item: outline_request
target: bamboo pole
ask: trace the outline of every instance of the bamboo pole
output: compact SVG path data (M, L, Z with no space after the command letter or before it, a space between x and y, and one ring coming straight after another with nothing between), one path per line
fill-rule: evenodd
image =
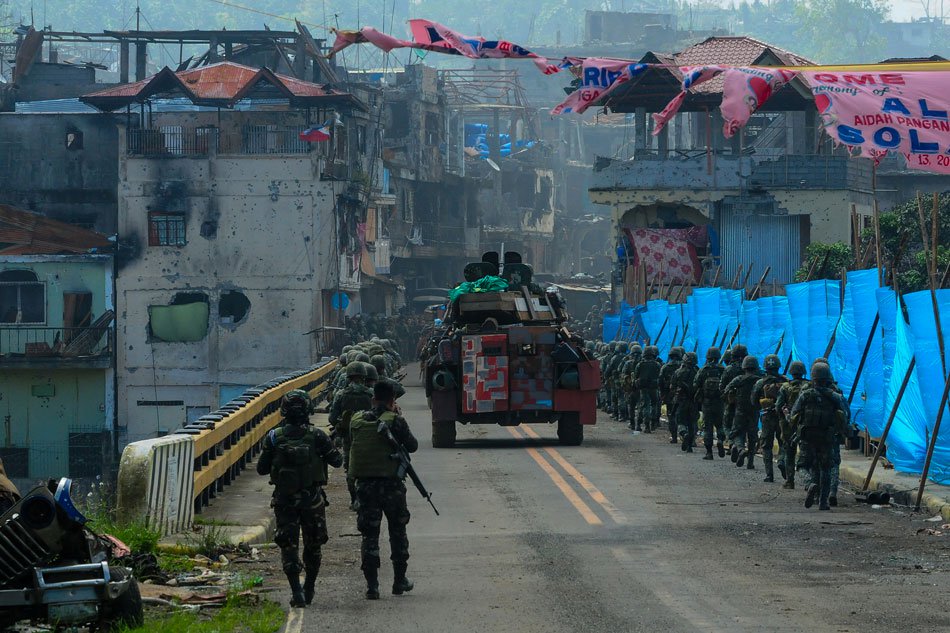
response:
M722 267L723 266L719 265L716 272L715 276L711 285L711 287L717 287L718 282L722 271Z
M750 300L755 300L757 297L757 295L760 291L761 287L768 275L771 269L768 265L753 290L750 296Z
M875 317L860 360L848 398L848 405L850 406L856 392L857 385L863 370L880 319L878 312Z
M883 452L886 440L908 384L917 360L913 357L906 371L894 403L885 426L867 475L862 487L862 491L867 491L875 469L878 462Z
M731 289L736 289L738 284L739 279L743 270L744 266L740 264L737 270L731 285Z
M873 209L873 221L875 238L875 251L876 263L878 271L878 280L879 286L884 286L883 275L883 269L881 245L880 222L880 215L877 201L875 198Z
M744 290L747 288L748 281L751 274L754 266L754 261L749 267L743 280L741 288Z
M932 217L931 242L931 275L934 279L935 284L938 270L937 257L937 253L939 242L939 235L938 216L939 206L938 195L935 191L933 194Z
M950 392L950 376L945 381L945 386L940 402L940 406L931 436L929 445L917 495L915 505L915 512L920 510L920 506L926 483L933 455L937 441L942 420Z

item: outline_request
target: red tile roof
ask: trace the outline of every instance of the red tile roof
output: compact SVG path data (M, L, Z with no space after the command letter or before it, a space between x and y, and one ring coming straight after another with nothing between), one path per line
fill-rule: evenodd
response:
M84 95L80 100L102 110L111 111L167 93L180 93L196 104L221 107L231 107L236 103L251 96L264 96L285 99L293 105L306 106L329 106L346 104L362 108L358 100L350 94L337 91L322 85L304 81L285 75L275 73L267 68L258 69L226 61L194 69L174 72L168 66L155 75L144 80L114 87Z
M811 60L748 36L714 36L672 55L677 66L725 65L732 66L767 65L773 66L778 65L796 66L815 65ZM723 80L721 76L693 88L690 92L713 94L722 93Z
M112 251L112 243L105 235L47 218L41 215L0 204L0 255L73 254L81 254L95 251L102 252Z

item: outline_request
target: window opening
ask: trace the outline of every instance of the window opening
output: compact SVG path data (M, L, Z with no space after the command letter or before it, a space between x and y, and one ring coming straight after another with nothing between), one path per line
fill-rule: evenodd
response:
M182 246L186 244L185 233L185 218L183 213L155 212L149 212L148 218L149 222L149 246Z

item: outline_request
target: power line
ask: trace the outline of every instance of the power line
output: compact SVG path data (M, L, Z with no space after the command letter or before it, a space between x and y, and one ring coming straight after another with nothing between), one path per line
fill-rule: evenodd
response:
M298 21L302 24L327 31L331 31L326 24L318 24L307 22L268 12L227 1L228 0L208 0L210 1L225 6L263 15L276 19L294 22Z

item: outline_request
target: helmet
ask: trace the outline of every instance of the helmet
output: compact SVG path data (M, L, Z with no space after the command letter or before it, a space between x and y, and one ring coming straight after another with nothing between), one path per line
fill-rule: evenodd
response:
M625 342L620 342L618 345L618 349L619 353L624 354L628 353L628 344Z
M364 368L366 372L366 377L369 382L375 382L379 380L379 373L374 365L367 363L363 363Z
M361 378L366 378L368 374L365 363L353 361L347 365L346 370L347 379L356 377Z
M358 362L369 363L370 359L369 355L364 352L358 352L352 360Z
M743 358L741 368L746 371L754 371L759 369L759 362L757 357L748 355Z
M728 348L722 355L722 359L723 363L727 365L731 363L732 361L732 351Z
M806 372L806 368L804 363L799 360L791 362L789 371L792 376L801 378Z
M821 363L828 364L828 359L824 357L818 357L813 361L813 365L816 363Z
M611 352L616 352L618 348L619 343L615 341L611 341L609 345L609 348Z
M305 391L298 389L294 389L285 394L282 400L280 408L281 415L293 418L306 418L309 412L311 402L309 396Z
M649 359L656 359L659 354L659 350L657 346L650 345L645 348L644 353L644 358Z
M376 369L380 374L384 374L386 369L386 361L385 357L381 354L377 354L372 356L370 362Z
M781 360L776 354L770 354L765 357L764 362L764 366L766 371L777 370L781 367Z
M643 351L642 347L638 344L633 344L630 349L630 355L636 357L640 357L643 355Z
M344 367L347 365L348 361L346 354L341 354L339 358L339 362L342 367Z
M736 344L732 349L732 360L742 360L747 356L748 352L746 346L742 344Z
M345 345L342 349L342 353L344 353L344 354L352 350L354 346L350 345Z
M669 360L677 359L678 360L682 360L684 352L684 348L679 346L675 346L670 349L669 356Z
M821 362L817 362L813 364L810 372L812 381L819 383L831 383L832 377L830 366L827 363Z
M721 355L719 347L709 347L706 353L706 358L707 362L719 362Z
M696 366L698 362L698 358L695 352L689 351L684 356L684 364L692 366Z

